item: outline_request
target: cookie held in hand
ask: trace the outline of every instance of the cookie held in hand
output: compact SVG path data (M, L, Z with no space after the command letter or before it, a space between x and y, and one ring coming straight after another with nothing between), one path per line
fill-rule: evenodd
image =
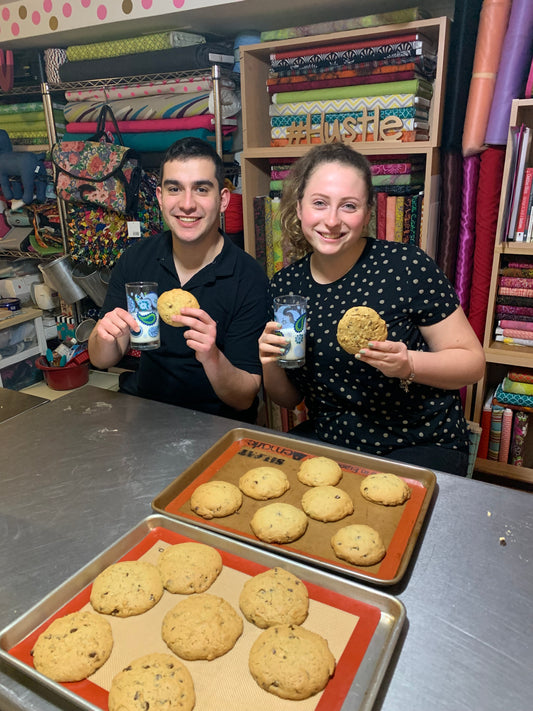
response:
M347 310L339 321L337 329L337 339L341 347L347 352L351 354L357 353L363 348L367 347L370 341L383 341L387 339L388 333L387 326L385 322L373 308L362 306L357 306Z
M188 307L195 308L199 308L199 304L195 296L189 292L182 289L172 289L161 294L158 299L157 304L158 312L162 320L170 326L180 327L185 325L180 321L171 320L173 315L179 316L182 308Z

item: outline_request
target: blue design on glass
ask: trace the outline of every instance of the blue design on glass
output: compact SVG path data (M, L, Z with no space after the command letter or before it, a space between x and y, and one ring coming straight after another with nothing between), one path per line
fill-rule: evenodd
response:
M136 315L136 319L140 321L143 324L147 326L153 326L157 321L157 314L151 312L145 313L138 312Z
M294 326L294 331L298 333L303 331L305 327L306 315L307 314L303 314L295 321Z

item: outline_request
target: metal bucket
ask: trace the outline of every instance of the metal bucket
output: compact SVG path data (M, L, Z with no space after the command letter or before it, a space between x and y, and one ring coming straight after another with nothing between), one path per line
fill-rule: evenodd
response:
M81 344L87 342L89 338L92 331L96 325L96 321L92 317L81 322L77 327L75 331L75 335L77 342Z
M100 272L93 267L80 264L76 264L73 270L73 279L85 292L99 308L103 305L107 290L107 284L103 280Z
M74 280L72 274L73 267L69 255L65 255L48 263L38 265L43 275L45 282L54 290L58 292L63 300L69 305L86 297L86 293Z

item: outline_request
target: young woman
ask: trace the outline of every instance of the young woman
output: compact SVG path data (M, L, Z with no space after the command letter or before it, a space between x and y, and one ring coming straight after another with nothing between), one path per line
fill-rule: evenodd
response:
M468 463L468 433L457 389L481 379L485 362L482 347L468 322L450 283L430 258L416 246L368 238L366 233L374 200L370 168L364 156L342 143L318 145L295 163L282 193L281 216L285 244L295 261L275 274L270 283L270 299L283 294L300 294L308 297L308 316L305 366L284 371L276 361L286 342L277 332L279 324L271 320L258 340L265 387L271 398L282 407L294 408L304 397L310 419L299 433L328 443L465 476ZM337 324L345 311L355 305L374 308L387 324L388 340L370 343L354 355L347 354L336 341Z

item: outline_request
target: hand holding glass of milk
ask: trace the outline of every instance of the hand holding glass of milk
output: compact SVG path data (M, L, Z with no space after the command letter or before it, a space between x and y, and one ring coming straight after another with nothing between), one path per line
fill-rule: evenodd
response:
M278 334L284 336L287 341L287 347L278 360L279 365L284 368L294 368L301 367L305 362L305 344L306 324L307 298L299 295L286 295L274 298L274 320L280 324L281 328Z
M125 284L128 311L136 320L139 327L138 331L130 330L130 339L131 347L138 350L152 350L160 347L159 318L157 307L158 296L157 292L158 284L154 282L134 282Z

